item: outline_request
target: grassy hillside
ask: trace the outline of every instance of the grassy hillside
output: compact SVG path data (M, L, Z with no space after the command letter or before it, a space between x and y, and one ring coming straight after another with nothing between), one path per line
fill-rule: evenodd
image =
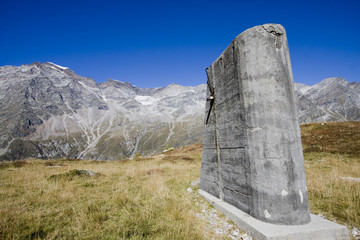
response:
M205 239L222 238L210 229L214 227L202 216L205 204L198 195L187 191L191 181L199 179L201 162L201 143L181 148L148 158L139 157L132 160L105 162L101 161L51 160L52 161L32 160L17 162L0 163L0 239ZM307 180L311 212L323 215L330 219L346 225L350 228L355 227L360 228L360 182L344 179L342 177L360 178L360 122L348 122L346 123L321 123L301 126L302 132ZM94 176L89 176L74 169L88 169L98 174Z
M360 181L351 180L351 178L360 178L360 122L338 122L336 123L323 123L305 124L301 126L302 138L310 205L310 209L312 213L321 214L330 219L346 225L350 228L351 226L360 227Z
M199 187L190 185L193 180L198 180L200 176L201 154L201 143L177 149L149 158L140 157L130 160L117 161L53 160L46 161L33 159L26 161L0 163L0 239L217 239L221 238L213 231L214 223L210 227L207 219L214 211L195 191L187 192L189 187L195 190ZM226 227L229 233L236 229L232 224L227 222L223 216L220 223ZM90 170L97 174L93 176L86 175L84 170ZM211 216L211 221L217 220L218 216Z
M338 154L342 154L347 156L356 157L360 157L360 122L351 121L353 122L335 122L321 123L305 124L301 125L302 139L304 153L318 152L322 152Z
M152 238L175 239L202 239L201 225L197 224L196 212L191 200L186 193L191 181L199 178L200 158L200 149L198 145L196 149L189 154L184 154L178 157L172 156L148 158L140 158L132 160L108 162L90 161L68 161L64 160L52 161L29 160L31 161L1 164L0 181L1 190L0 199L0 239L9 239L57 238L66 239L135 239ZM94 176L77 174L73 169L88 169L100 174Z

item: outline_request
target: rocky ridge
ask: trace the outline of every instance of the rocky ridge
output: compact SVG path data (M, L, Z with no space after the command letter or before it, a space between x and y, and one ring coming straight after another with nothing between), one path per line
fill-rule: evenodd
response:
M310 86L303 84L295 83L294 88L298 110L299 122L304 123L328 121L348 121L352 120L356 121L360 120L360 82L353 82L349 83L346 79L338 77L336 78L329 78L325 79L319 83L312 86Z
M42 158L73 158L107 160L119 159L138 155L148 155L160 152L170 147L176 147L201 141L204 116L206 85L188 87L175 84L160 88L140 88L127 83L111 79L98 85L93 79L79 76L68 68L49 63L34 63L29 65L0 67L0 160L13 160L31 157ZM350 83L342 78L329 78L313 86L295 83L294 87L298 109L300 123L327 121L360 120L360 83Z
M73 158L110 160L134 156L136 154L146 155L159 152L171 146L175 147L200 141L202 120L199 109L203 110L205 91L205 85L194 87L186 87L175 84L162 88L150 89L139 88L130 84L110 79L102 84L98 84L92 79L79 76L67 68L50 63L36 63L29 65L0 67L0 104L1 108L0 125L0 155L2 160L14 160L30 157L45 158Z

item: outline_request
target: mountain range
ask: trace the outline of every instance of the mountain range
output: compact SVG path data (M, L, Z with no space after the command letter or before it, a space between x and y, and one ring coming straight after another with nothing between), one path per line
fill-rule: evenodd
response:
M52 158L72 158L106 160L111 160L132 157L136 155L148 155L161 152L171 147L177 147L201 141L204 118L206 88L205 84L193 87L174 84L159 88L140 88L128 83L111 79L98 85L93 79L78 75L68 68L48 62L46 63L35 63L28 65L0 67L0 160L14 160L32 157L45 159ZM360 83L356 82L350 83L342 78L328 78L313 86L295 83L294 88L300 123L305 123L323 121L333 121L360 120Z

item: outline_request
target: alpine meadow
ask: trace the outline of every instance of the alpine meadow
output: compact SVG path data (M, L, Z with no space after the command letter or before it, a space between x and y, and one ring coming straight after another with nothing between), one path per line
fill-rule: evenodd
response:
M196 194L198 186L190 183L199 179L202 148L201 144L196 144L166 151L164 153L148 157L136 156L132 159L113 161L99 161L62 159L46 160L30 159L13 162L4 162L0 164L0 216L0 238L5 239L230 239L231 233L236 231L236 227L225 219L229 227L228 232L216 230L224 228L223 224L215 223L205 216L214 209ZM360 122L338 122L336 123L317 123L301 125L310 208L312 213L318 214L347 226L349 230L360 228L360 184L358 180L360 176ZM87 170L94 174L89 174L81 170Z

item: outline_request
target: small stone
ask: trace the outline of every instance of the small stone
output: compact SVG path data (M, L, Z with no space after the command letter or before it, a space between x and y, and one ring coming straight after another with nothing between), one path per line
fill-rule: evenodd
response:
M246 234L242 234L240 237L240 239L245 240L252 240L252 237Z
M86 172L87 175L91 176L95 176L96 174L96 173L90 170L86 169L83 169L79 171L83 171Z
M197 179L199 180L193 181L191 182L191 186L194 187L199 186L200 183L200 179Z
M188 189L187 187L187 192L192 193L193 191L193 189L189 187Z
M236 230L234 230L234 232L233 230L231 234L236 237L240 236L239 235L239 232Z
M360 237L360 230L354 227L353 226L352 233L352 234L354 238L359 237Z
M346 180L355 181L360 182L360 178L348 177L340 177L341 179Z

